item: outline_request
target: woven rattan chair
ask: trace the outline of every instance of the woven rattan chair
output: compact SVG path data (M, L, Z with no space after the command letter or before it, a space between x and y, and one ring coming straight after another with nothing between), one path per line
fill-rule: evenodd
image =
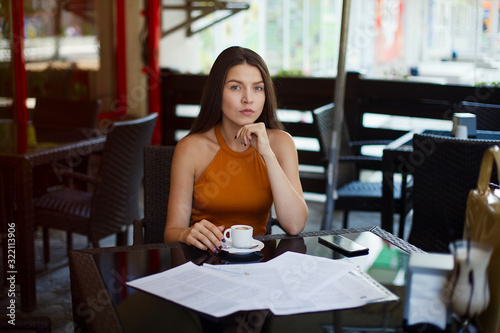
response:
M82 175L78 177L94 183L93 191L86 191L65 187L60 187L34 199L35 213L35 224L44 228L44 250L45 262L49 261L48 227L66 231L67 235L68 251L72 248L72 233L79 233L87 236L94 247L99 247L99 239L114 234L118 234L117 245L125 245L128 226L139 217L139 201L140 189L143 172L143 148L150 144L157 114L152 114L140 119L116 123L109 129L97 176L94 180Z
M75 142L97 136L98 115L101 108L101 101L97 99L95 100L72 100L60 98L51 98L37 97L35 106L32 117L35 128L37 142ZM37 196L46 190L47 187L60 183L59 177L55 176L51 166L43 166L34 169L34 191ZM73 169L78 172L86 172L89 164L90 156L81 156L81 162Z
M463 232L468 192L477 187L477 182L481 161L485 150L500 141L472 140L463 140L432 135L414 135L413 144L414 149L410 160L414 162L413 223L409 238L410 243L426 251L433 252L448 252L449 243L454 240L463 238Z
M164 232L167 215L168 200L169 200L171 165L175 146L149 146L144 148L144 218L134 220L134 244L139 244L162 243L164 240Z
M459 106L456 112L467 112L472 113L476 115L476 126L477 130L496 131L500 130L500 105L489 104L481 103L474 102L462 101Z
M356 155L354 146L369 145L384 145L389 143L389 141L378 141L380 140L357 142L351 142L347 125L345 122L342 127L340 152L338 169L337 190L337 197L335 200L335 209L343 210L343 228L348 228L348 217L349 211L361 211L380 212L382 209L382 182L366 182L359 179L361 169L372 170L381 170L382 164L382 157L362 155ZM331 135L333 126L332 122L333 102L313 111L313 122L319 135L318 140L320 144L320 150L326 171L328 164L331 140ZM400 229L404 228L404 225L406 216L411 209L411 189L407 188L406 177L403 177L404 181L394 184L395 211L400 214Z

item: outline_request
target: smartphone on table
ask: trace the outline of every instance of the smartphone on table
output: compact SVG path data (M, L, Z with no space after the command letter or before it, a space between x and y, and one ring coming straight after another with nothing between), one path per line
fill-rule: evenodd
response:
M340 235L329 235L325 236L321 236L318 238L318 242L344 255L344 256L351 257L356 256L365 255L369 253L369 249L366 247L344 236Z

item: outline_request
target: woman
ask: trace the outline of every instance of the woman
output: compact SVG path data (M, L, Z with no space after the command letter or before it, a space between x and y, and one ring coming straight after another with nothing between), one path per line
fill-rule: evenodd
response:
M181 242L215 252L222 247L224 229L234 224L246 224L254 227L254 235L264 234L271 207L273 203L279 223L288 234L297 234L303 230L308 216L308 209L304 199L299 177L297 152L291 136L282 130L283 126L278 120L276 114L277 104L273 84L264 60L253 51L240 47L230 47L219 55L210 72L203 93L200 112L188 135L178 142L172 162L169 205L164 237L165 242Z

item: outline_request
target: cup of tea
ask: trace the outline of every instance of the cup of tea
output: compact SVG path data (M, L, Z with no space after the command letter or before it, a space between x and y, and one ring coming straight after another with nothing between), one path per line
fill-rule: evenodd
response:
M230 229L226 229L224 233L224 237L231 242L234 247L239 248L247 248L251 246L253 241L253 227L246 225L233 225Z

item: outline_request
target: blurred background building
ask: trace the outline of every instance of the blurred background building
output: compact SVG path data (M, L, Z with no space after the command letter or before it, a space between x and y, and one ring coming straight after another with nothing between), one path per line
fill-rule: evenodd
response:
M500 37L499 33L498 0L352 0L347 51L347 70L360 72L368 76L392 79L417 79L448 83L471 84L500 81ZM249 8L187 38L185 31L177 31L165 36L161 41L160 63L162 67L172 67L184 72L207 72L218 53L229 45L242 45L253 49L263 56L274 74L301 74L311 76L336 76L339 43L342 1L308 0L248 0ZM163 14L163 30L182 21L179 11L165 10ZM228 14L222 10L192 24L194 31ZM171 0L162 3L176 2Z
M146 9L155 1L119 0L24 0L24 53L26 64L28 97L53 95L71 98L100 98L103 102L103 113L115 112L122 99L127 99L128 115L140 115L147 113L148 75L146 42L148 34ZM470 85L498 85L500 78L499 0L352 0L347 51L347 70L360 72L368 77ZM300 75L326 77L336 76L342 6L342 0L246 0L219 1L159 0L161 38L159 42L158 62L160 67L188 73L207 73L216 56L225 48L232 45L241 45L255 50L265 58L273 75ZM0 0L0 97L9 98L12 94L12 15L11 0ZM120 33L124 33L125 45L121 58L117 51ZM126 97L119 97L118 86L123 79L127 82Z

